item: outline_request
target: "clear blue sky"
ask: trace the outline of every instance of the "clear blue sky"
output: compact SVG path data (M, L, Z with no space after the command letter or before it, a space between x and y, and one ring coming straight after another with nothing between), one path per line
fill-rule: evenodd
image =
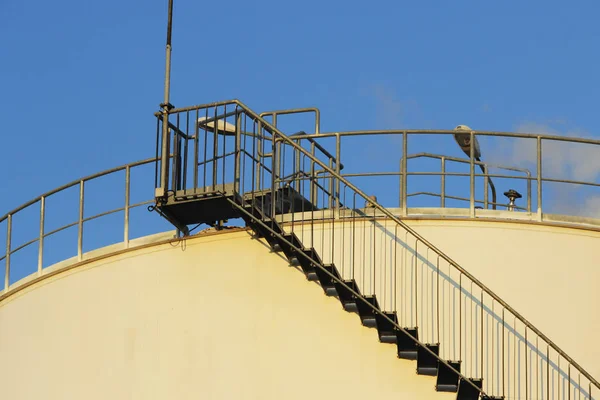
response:
M462 122L481 130L514 131L528 126L561 134L579 133L596 137L600 62L598 47L600 32L598 2L533 1L343 2L254 2L248 1L206 2L175 0L173 42L172 103L181 106L237 98L258 111L280 108L316 106L322 110L322 131L388 128L431 128L450 129ZM108 1L5 1L0 1L1 20L0 107L4 114L0 128L2 138L0 164L0 215L38 195L74 179L121 164L153 156L155 120L152 114L162 100L167 0Z

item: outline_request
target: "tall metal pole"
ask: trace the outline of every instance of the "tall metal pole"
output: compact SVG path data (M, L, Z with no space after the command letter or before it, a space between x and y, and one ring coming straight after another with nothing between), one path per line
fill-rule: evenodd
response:
M162 140L161 163L161 173L160 188L157 190L156 197L166 197L168 186L168 178L169 170L168 166L169 162L169 133L168 122L169 110L174 107L169 103L170 91L170 80L171 58L171 45L172 23L172 18L173 0L169 0L168 9L168 22L167 29L166 52L166 65L165 72L164 95L164 100L161 105L163 113L162 118Z

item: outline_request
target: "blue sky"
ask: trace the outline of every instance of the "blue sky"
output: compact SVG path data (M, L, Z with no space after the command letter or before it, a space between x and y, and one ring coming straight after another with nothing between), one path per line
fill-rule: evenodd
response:
M600 6L597 2L532 1L344 2L203 2L175 0L173 42L172 103L181 106L238 98L256 110L314 106L322 110L322 131L400 128L429 128L450 129L460 123L482 130L513 131L526 127L558 134L597 136L596 119L600 84L598 47L600 28L596 21ZM5 115L0 128L2 137L0 214L64 183L110 167L153 156L155 120L151 113L157 110L163 94L166 0L122 1L33 0L16 2L0 1L2 63L0 67L0 106ZM390 147L372 150L371 162L378 163L379 151L394 153ZM457 156L462 153L453 147L449 152ZM152 184L147 187L148 198L152 196ZM484 155L495 151L484 146Z

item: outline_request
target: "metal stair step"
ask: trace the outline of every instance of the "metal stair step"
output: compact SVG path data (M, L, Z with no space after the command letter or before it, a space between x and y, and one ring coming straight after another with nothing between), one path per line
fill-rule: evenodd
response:
M337 291L335 287L333 278L320 268L315 268L315 272L322 287L324 291L327 296L337 296ZM338 278L341 278L334 264L329 264L327 265L323 265L323 268L328 272Z
M380 342L385 343L396 343L397 337L397 330L393 323L387 320L384 316L380 314L375 314L376 321L376 325L378 332ZM384 315L391 319L394 323L398 323L397 315L396 312L383 312Z
M377 313L367 304L363 301L358 299L356 303L358 312L363 326L372 327L376 327L376 317ZM376 296L372 295L373 296L364 296L364 299L370 304L378 310L380 309Z
M480 391L476 389L464 379L460 378L459 385L457 395L457 400L479 400L480 395ZM481 379L469 378L474 385L480 389L483 387L483 380Z
M459 380L459 375L444 364L438 361L438 368L436 386L436 390L442 392L457 392L458 388ZM453 361L449 360L445 362L447 362L451 367L460 372L461 365L461 361Z
M404 328L407 334L400 330L396 330L396 334L397 352L399 358L413 360L417 360L417 343L409 337L412 337L418 340L418 328L416 327L414 328Z
M426 348L430 350L437 355L439 355L439 344L425 344L425 346L417 346L417 374L422 375L436 376L438 371L438 359L427 351Z
M347 288L338 282L335 282L334 284L340 300L345 310L349 312L357 312L358 310L356 304L356 296L350 292ZM354 279L349 280L343 280L344 284L360 295L360 291Z
M291 233L282 235L283 239L277 238L278 243L281 249L289 260L291 264L296 264L299 262L297 252L297 250L292 247L290 243L298 249L302 249L302 244L294 232Z
M309 281L314 281L318 280L318 276L316 272L315 264L321 265L322 263L320 257L317 252L314 248L308 248L310 249L303 248L302 251L306 256L298 255L297 259L300 266Z

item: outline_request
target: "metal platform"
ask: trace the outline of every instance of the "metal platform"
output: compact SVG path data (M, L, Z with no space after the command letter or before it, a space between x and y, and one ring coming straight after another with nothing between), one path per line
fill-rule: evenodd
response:
M234 193L233 183L229 184L221 184L216 187L209 187L180 190L167 197L166 202L160 203L157 207L161 214L177 227L185 233L187 225L205 223L213 226L216 222L240 217L239 212L233 209L229 200L233 198Z
M180 190L168 196L166 202L161 203L156 207L162 215L183 232L187 233L187 226L194 224L207 224L213 226L219 222L241 217L238 209L232 206L230 200L234 200L234 183L220 184L215 187L209 187ZM309 211L314 211L318 209L312 203L291 187L284 187L275 191L275 214L280 214ZM265 210L271 210L272 206L272 192L269 190L246 193L243 197L247 203L253 202Z

